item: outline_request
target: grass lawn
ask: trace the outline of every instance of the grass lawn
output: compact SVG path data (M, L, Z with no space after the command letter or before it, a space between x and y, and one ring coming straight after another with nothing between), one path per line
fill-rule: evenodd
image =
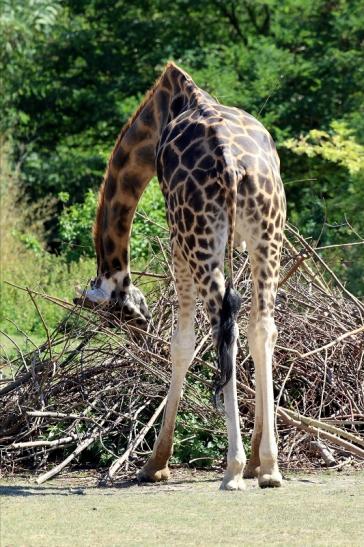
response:
M364 472L349 475L324 473L304 476L290 475L281 489L260 490L255 481L247 481L247 490L243 492L218 492L219 480L214 473L194 475L189 472L177 472L168 484L139 486L131 482L122 482L111 488L98 488L75 478L59 478L39 487L28 481L6 479L1 481L1 546L31 546L190 545L345 545L355 546L364 545Z

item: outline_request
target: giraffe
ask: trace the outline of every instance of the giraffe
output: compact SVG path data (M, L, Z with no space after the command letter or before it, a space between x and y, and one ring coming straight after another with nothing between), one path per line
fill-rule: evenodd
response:
M221 486L225 490L244 490L244 478L257 477L260 487L279 487L283 481L277 463L278 450L274 432L274 405L272 375L272 357L277 335L273 314L277 289L286 205L277 152L270 134L253 116L237 108L224 106L196 85L190 76L173 62L169 62L134 114L121 130L111 155L100 191L94 235L97 258L97 276L82 296L91 305L111 306L119 308L122 320L131 321L140 326L146 325L150 317L144 296L131 282L129 260L129 243L133 218L137 204L147 184L156 173L164 196L170 233L171 251L179 308L177 326L171 340L172 373L162 425L150 458L138 474L139 481L160 481L169 479L168 461L172 453L175 421L185 377L193 359L195 344L194 322L196 297L201 298L209 318L218 364L215 398L218 402L223 394L228 438L227 464ZM255 365L256 401L251 456L247 465L240 429L236 382L236 361L238 329L236 320L241 301L233 285L232 258L234 247L246 246L249 254L252 277L252 303L247 334L249 349ZM226 247L228 271L225 283L224 264Z

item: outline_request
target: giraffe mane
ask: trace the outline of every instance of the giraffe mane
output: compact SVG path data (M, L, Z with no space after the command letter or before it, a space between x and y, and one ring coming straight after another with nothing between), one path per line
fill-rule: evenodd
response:
M165 66L160 76L156 80L152 87L147 91L135 112L131 115L127 121L123 126L118 136L111 154L108 163L104 176L103 181L99 189L97 210L95 223L93 227L93 235L95 250L96 251L98 267L100 266L101 249L102 239L102 224L105 196L104 198L106 181L110 170L110 166L114 156L125 134L138 116L146 104L154 94L157 88L165 74L170 68L178 68L176 64L172 61L169 61Z

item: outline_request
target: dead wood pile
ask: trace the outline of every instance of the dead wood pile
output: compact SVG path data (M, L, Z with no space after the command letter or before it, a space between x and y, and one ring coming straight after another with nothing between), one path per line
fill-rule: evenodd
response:
M40 483L67 467L80 462L86 453L101 453L110 478L135 472L150 452L162 417L170 375L169 340L175 324L177 309L176 296L167 254L168 244L159 240L160 250L152 259L148 269L159 274L134 274L134 281L146 292L153 318L147 333L121 324L113 317L114 326L100 312L77 308L65 301L27 289L38 313L37 299L45 298L65 308L65 318L53 333L45 324L46 341L25 355L19 350L18 358L2 362L11 370L11 378L0 380L0 446L3 472L16 472L28 468L37 469ZM276 320L279 332L274 361L274 383L281 466L292 469L317 467L323 464L340 467L348 463L359 465L364 461L364 370L363 303L348 292L321 257L295 229L289 228L283 255L280 289L277 297ZM194 362L189 372L181 407L180 424L190 425L189 416L194 416L194 435L178 433L178 445L184 444L184 454L201 430L207 447L210 438L225 438L224 420L211 404L211 390L214 374L214 356L207 318L199 303L196 324L197 343ZM245 338L250 306L251 281L247 253L235 255L235 280L244 302L240 315L240 338L238 356L238 387L244 437L252 432L254 417L254 369ZM211 465L220 465L225 454L223 449L208 460ZM202 457L189 459L192 466L205 463Z

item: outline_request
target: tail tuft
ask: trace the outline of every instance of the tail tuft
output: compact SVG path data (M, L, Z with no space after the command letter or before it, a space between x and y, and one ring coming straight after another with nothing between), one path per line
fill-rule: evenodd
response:
M222 307L220 314L220 323L217 343L218 363L217 361L218 371L214 386L214 404L216 408L221 406L220 396L224 387L231 379L233 367L233 346L235 339L235 323L241 306L242 300L239 294L229 284L226 288L223 300Z

